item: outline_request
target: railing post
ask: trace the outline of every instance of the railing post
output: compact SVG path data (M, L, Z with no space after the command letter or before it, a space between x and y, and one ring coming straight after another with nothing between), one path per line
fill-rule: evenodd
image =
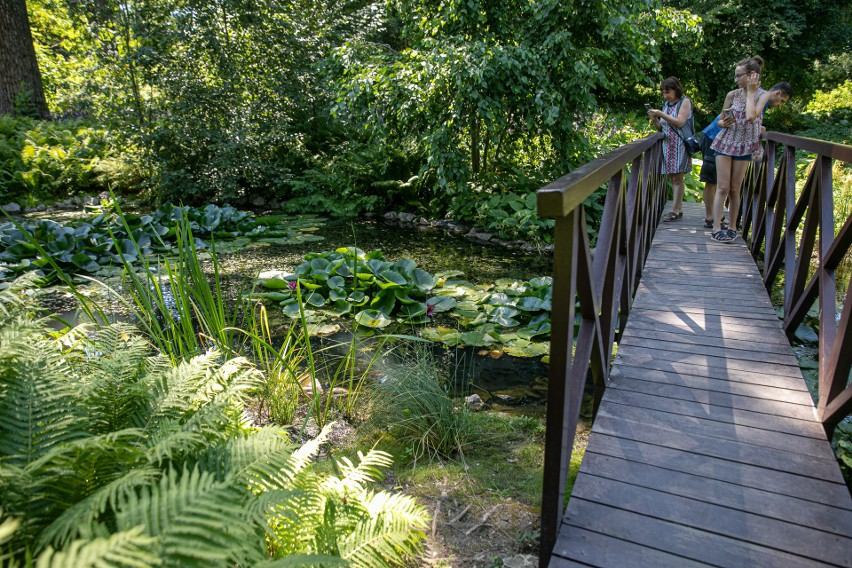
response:
M549 371L542 502L541 515L540 566L546 566L555 543L563 511L564 492L576 425L576 418L571 425L570 401L571 389L567 383L572 363L573 326L575 310L576 282L578 247L578 229L580 225L580 216L584 214L582 207L577 207L567 217L556 218L554 244L554 275L553 282L551 342L551 356Z

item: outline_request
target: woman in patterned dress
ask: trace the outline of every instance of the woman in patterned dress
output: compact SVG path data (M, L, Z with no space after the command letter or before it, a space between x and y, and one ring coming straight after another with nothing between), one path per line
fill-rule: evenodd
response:
M717 242L730 243L737 238L736 230L740 204L741 185L752 156L760 147L760 137L762 125L762 112L772 94L760 87L760 75L763 65L762 57L756 56L741 61L736 65L734 79L739 88L729 92L724 103L722 117L718 123L723 128L710 147L716 152L717 185L713 209L713 224L711 239ZM729 201L730 228L723 229L721 223L725 201Z
M692 107L690 99L684 96L683 86L676 77L669 77L661 82L661 93L665 101L662 109L648 109L648 115L655 125L665 136L662 147L663 153L663 163L661 173L668 175L672 186L673 198L672 210L663 215L662 221L674 221L683 217L684 173L691 170L691 157L686 151L683 140L694 134Z

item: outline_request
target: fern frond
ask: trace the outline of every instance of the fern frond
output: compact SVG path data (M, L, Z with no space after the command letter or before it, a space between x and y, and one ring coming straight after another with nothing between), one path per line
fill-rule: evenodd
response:
M352 561L354 565L369 567L405 566L422 552L425 534L421 529L429 524L429 513L410 496L381 492L369 495L362 502L371 513L365 516L338 541L341 556Z
M384 476L379 468L385 468L390 467L393 463L393 459L391 455L385 452L378 450L371 450L365 455L359 451L357 453L359 461L358 465L354 466L348 458L343 458L337 462L338 468L343 475L343 480L348 483L361 484L380 480Z
M39 534L39 548L51 545L61 548L71 539L91 536L91 527L95 525L98 518L109 508L115 510L120 499L127 496L140 487L150 486L159 479L161 472L155 468L145 466L130 470L124 475L100 487L94 492L67 509Z
M207 565L222 564L239 556L250 556L252 551L262 550L262 542L258 535L258 524L251 519L243 506L244 492L228 483L217 482L212 474L195 469L191 471L184 470L180 473L173 469L168 471L157 484L122 498L116 516L117 528L126 530L141 524L149 535L161 537L160 553L167 563L181 565L203 562Z
M20 525L20 520L13 518L5 518L0 524L0 545L4 544L10 540ZM3 510L0 506L0 518L3 518Z
M143 568L159 566L161 562L154 551L157 544L158 539L143 534L143 527L135 527L129 530L116 533L107 538L99 538L92 540L80 540L72 542L65 550L59 551L49 548L37 558L36 568L80 568L110 566L121 567Z
M293 454L290 463L295 473L299 472L309 465L319 452L320 447L327 439L335 423L330 421L321 431L316 438L305 443L296 451Z
M15 325L4 328L0 336L0 351L4 360L0 374L2 389L0 393L0 456L4 456L7 462L20 465L32 462L59 444L84 437L88 434L85 413L79 406L79 387L73 379L69 378L55 347L49 343L17 333Z
M256 568L342 568L352 566L348 560L337 557L315 554L297 554L283 558L264 562L256 566Z

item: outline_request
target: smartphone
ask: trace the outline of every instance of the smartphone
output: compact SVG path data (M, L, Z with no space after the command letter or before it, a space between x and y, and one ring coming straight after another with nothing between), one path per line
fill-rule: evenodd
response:
M732 110L729 108L725 109L723 109L723 116L726 118L731 118L733 117Z
M644 103L644 107L646 111L650 111L652 107L651 106L651 105L646 103L645 105Z

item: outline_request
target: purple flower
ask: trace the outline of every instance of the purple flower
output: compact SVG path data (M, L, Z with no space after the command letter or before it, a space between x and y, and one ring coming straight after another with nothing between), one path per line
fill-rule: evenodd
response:
M298 284L298 281L290 281L288 282L288 286L291 290L295 290Z
M427 317L432 317L435 311L435 306L427 302L426 305L427 309L426 314Z

